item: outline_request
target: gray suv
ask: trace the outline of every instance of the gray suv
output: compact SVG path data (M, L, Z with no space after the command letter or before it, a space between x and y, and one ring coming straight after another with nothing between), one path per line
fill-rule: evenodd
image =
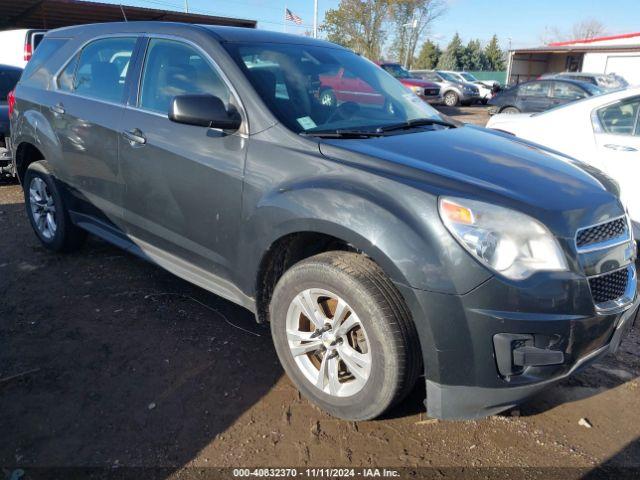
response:
M249 29L173 24L126 22L73 27L49 32L17 85L11 118L12 158L23 188L27 214L41 244L55 252L78 249L89 232L252 311L259 322L269 322L276 351L287 374L304 395L333 415L347 419L373 419L404 398L424 374L428 415L441 418L472 418L505 410L617 347L637 314L635 245L617 185L610 178L585 165L503 133L450 122L373 63L337 45L304 37ZM341 70L363 88L340 92L340 99L328 106L319 101L321 78Z
M478 87L470 82L464 82L447 72L442 71L420 70L412 70L411 73L417 77L430 82L436 83L440 88L440 94L443 102L446 106L453 107L461 104L466 106L483 101Z

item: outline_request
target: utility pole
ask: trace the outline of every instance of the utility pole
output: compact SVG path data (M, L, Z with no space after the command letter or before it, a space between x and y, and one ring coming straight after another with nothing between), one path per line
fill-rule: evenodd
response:
M317 35L318 9L318 0L314 0L314 4L313 25L313 37L317 39Z
M188 0L184 0L184 7L185 13L189 13L189 9Z

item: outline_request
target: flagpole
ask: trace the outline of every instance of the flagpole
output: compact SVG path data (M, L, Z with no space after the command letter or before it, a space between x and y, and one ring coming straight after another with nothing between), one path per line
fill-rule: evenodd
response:
M318 11L318 0L314 0L314 5L313 26L313 37L317 39L317 31Z
M287 33L286 16L287 7L285 3L283 15L283 32L286 33Z

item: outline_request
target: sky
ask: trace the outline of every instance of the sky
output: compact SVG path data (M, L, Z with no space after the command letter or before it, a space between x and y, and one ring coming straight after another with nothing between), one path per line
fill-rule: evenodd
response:
M431 39L444 46L457 31L465 43L471 39L479 38L484 44L495 32L504 48L510 45L514 48L539 45L546 27L555 27L564 32L570 32L573 24L586 19L595 18L605 25L608 34L628 33L640 31L640 0L483 0L444 0L448 3L447 13L435 22L430 33ZM286 28L288 33L301 33L312 29L314 0L187 0L192 12L253 19L258 20L258 28L284 31L284 6L303 19L304 25L299 27L288 21ZM159 9L184 10L185 0L95 0L107 3L119 3ZM323 20L325 10L338 7L339 0L319 0L319 24Z

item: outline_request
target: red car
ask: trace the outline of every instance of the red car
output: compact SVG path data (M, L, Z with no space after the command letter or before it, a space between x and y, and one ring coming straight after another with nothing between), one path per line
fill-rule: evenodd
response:
M319 96L320 102L325 105L330 106L345 102L355 102L361 104L381 105L385 104L385 97L363 80L342 67L334 74L330 74L320 75L319 79L321 84ZM437 102L440 98L440 89L438 85L415 78L405 79L398 79L421 98L430 102Z
M421 98L431 103L436 103L440 102L440 88L437 84L426 81L419 78L412 77L412 75L398 63L378 63L378 65L401 82L404 85L415 93Z

